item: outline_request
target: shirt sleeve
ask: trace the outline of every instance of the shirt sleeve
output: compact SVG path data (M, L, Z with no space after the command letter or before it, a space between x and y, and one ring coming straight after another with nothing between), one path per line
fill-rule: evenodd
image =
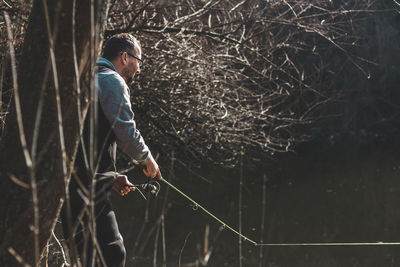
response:
M117 140L116 141L119 148L139 164L145 164L150 160L151 154L144 140L136 126L134 119L134 114L131 107L129 89L123 79L114 74L99 78L98 82L99 90L99 101L105 115L110 123Z

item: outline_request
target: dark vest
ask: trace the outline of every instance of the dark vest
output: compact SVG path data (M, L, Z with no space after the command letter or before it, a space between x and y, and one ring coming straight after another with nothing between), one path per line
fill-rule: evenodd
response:
M96 179L96 188L104 187L105 183L109 183L107 187L109 190L112 179L102 179L98 182L99 174L109 171L116 171L114 167L115 157L115 150L114 153L114 157L110 151L111 148L116 149L115 140L116 142L116 137L111 128L111 126L102 109L102 108L99 102L97 105L97 110L98 114L97 123L91 123L93 120L91 114L91 110L93 106L90 107L86 116L82 136L83 141L80 142L74 165L77 176L87 188L93 177ZM78 185L73 174L71 177L70 188L72 191L76 191ZM93 132L93 155L90 157L90 139L91 127L94 127ZM93 163L91 168L89 163L91 158ZM85 164L85 154L87 160Z

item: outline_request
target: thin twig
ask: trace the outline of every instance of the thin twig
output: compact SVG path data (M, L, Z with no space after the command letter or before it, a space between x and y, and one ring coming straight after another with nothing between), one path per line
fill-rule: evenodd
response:
M153 267L157 267L157 259L158 243L159 235L161 222L163 219L163 215L161 215L161 220L159 221L157 225L157 229L155 238L154 243L153 262Z
M23 150L26 165L28 169L30 177L32 198L33 205L34 221L33 225L34 241L34 254L35 265L39 262L40 255L39 240L39 206L38 202L37 189L36 178L34 174L34 166L32 162L31 156L28 151L26 139L24 130L22 114L19 91L17 74L16 65L15 52L13 44L13 37L11 27L11 22L8 13L4 11L3 13L6 21L9 41L9 45L12 71L14 92L15 105L16 109L18 126L20 139Z
M88 228L89 230L88 235L85 241L89 241L90 238L91 240L93 245L92 252L92 260L94 261L96 257L95 257L97 252L99 254L98 257L99 260L103 266L107 266L106 262L102 253L102 251L100 245L97 240L96 236L96 232L95 229L92 228L93 224L88 223ZM92 208L87 206L86 205L85 211L86 209L86 213L88 216L92 215ZM96 217L95 216L93 220L95 221ZM87 262L85 261L82 263L84 264ZM95 222L94 225L94 226L96 226ZM84 250L87 251L87 249Z
M83 128L83 124L84 122L82 113L81 108L81 103L80 99L81 95L80 82L80 75L78 65L77 53L76 48L76 36L75 32L76 28L76 0L73 0L72 7L72 43L73 57L74 65L76 94L77 98L77 109L79 124L80 133L82 132ZM82 134L80 134L81 139L82 138Z
M15 248L10 247L9 246L8 251L16 260L16 261L25 267L31 267L31 265L30 265L24 261L22 257L13 249Z
M164 221L167 205L167 201L169 193L169 186L166 190L165 196L162 209L162 223L163 251L163 267L166 267L166 260L167 262L166 255L167 255L166 248L165 229ZM176 158L174 149L173 151L172 149L170 157L171 160L170 164L169 175L171 178L175 178L175 162Z
M62 161L62 172L64 180L66 179L67 175L67 157L66 153L64 136L61 105L60 96L60 90L58 78L58 74L55 57L55 51L54 40L57 33L58 27L58 18L60 7L60 2L57 7L57 11L55 15L55 25L53 25L53 33L51 30L50 20L48 8L46 0L42 0L43 8L46 24L49 48L50 60L52 69L56 104L57 116L58 128L60 152ZM42 86L40 103L39 103L37 116L41 112L43 103L44 94L44 89L46 85L47 75L47 69ZM40 115L35 122L35 127L39 127L40 119ZM36 154L36 139L32 147ZM37 185L32 184L32 192Z
M45 262L45 267L49 267L48 262L49 250L49 246L50 246L48 241L46 247Z
M97 129L98 115L97 100L98 102L98 94L96 86L94 81L95 77L94 73L95 65L94 41L95 41L94 10L94 0L91 0L90 29L91 27L90 42L91 46L90 53L90 96L90 106L91 104L90 113L90 127L89 132L90 130L89 151L89 167L94 173L96 172L95 165L95 160L97 157L98 152L97 149L97 140L96 135L94 131Z
M264 237L263 239L264 234L265 224L265 220L266 202L266 190L267 176L265 172L264 174L263 180L262 195L262 204L261 219L261 223L260 230L261 228L260 234L261 238L260 239L260 243L264 243ZM262 267L263 265L263 257L264 259L263 251L263 247L260 247L259 258L259 267Z
M55 234L53 230L52 233L52 235L59 247L63 257L64 262L62 266L70 266L70 265L67 260L66 257L63 247Z
M89 188L89 208L88 212L89 220L89 227L91 231L91 238L94 245L93 250L93 261L97 252L98 254L98 258L102 264L106 265L102 251L98 243L97 238L96 215L95 209L96 187L96 175L98 167L100 163L100 157L97 155L101 155L105 145L104 143L101 151L97 151L97 134L95 133L98 123L98 89L95 80L97 76L95 74L96 68L95 68L97 57L98 46L100 37L99 35L100 29L99 23L96 23L95 8L95 1L91 0L90 3L90 73L89 77L90 81L90 121L89 160L89 173L92 173ZM84 142L80 143L84 148ZM109 133L113 130L110 128ZM78 77L76 81L79 82Z
M164 214L162 217L161 225L162 237L162 241L163 257L163 261L162 266L165 267L166 267L166 244L165 231Z
M136 251L140 242L141 237L144 232L145 229L149 221L149 210L150 198L148 198L146 202L146 206L143 223L142 224L134 244L134 249L132 250Z
M4 0L2 0L4 4L5 3L9 8L12 8L12 6Z
M244 149L242 146L240 157L240 174L239 193L239 201L238 205L239 209L238 214L239 212L239 225L238 230L241 235L242 231L242 200L243 182L243 178L244 180L243 173L243 161L244 153ZM238 240L239 250L239 266L242 267L242 258L243 260L242 251L242 238L240 235Z
M26 164L28 168L32 168L32 162L27 146L26 138L25 136L23 123L21 106L20 99L17 74L15 52L13 44L13 38L10 19L8 14L5 10L3 13L6 21L7 27L8 37L10 41L8 42L10 51L11 63L12 72L13 80L14 95L17 120L18 127L20 139L23 150L24 155Z
M96 226L95 203L95 190L96 186L95 184L96 180L94 174L97 172L95 168L95 162L98 154L97 147L97 136L94 129L97 129L98 115L97 104L98 96L94 80L95 78L94 72L95 60L95 36L94 13L94 0L90 0L90 73L89 77L90 81L90 126L89 133L90 131L89 148L89 173L92 173L89 185L89 204L88 211L89 221L88 225L92 232L91 237L93 243L96 242ZM95 254L95 248L93 247L92 253Z
M393 0L395 3L396 4L399 6L400 6L400 2L399 2L395 0Z
M203 253L202 258L203 258L208 254L209 248L209 236L210 228L209 224L206 224L204 236L204 242Z
M178 263L178 267L181 267L181 257L185 246L188 239L191 234L191 232L189 232L186 237L183 244L179 254Z
M168 195L169 193L169 187L168 187L165 194L163 205L161 212L161 222L160 220L162 230L163 258L163 266L166 266L166 252L165 235L164 216L166 212ZM156 261L158 244L159 230L160 225L158 225L157 230L155 244L154 254L153 263L154 267L156 267ZM171 154L171 160L170 171L169 173L172 178L174 175L174 164L175 160L174 151L172 151Z
M56 35L56 31L57 27L55 25L53 34L51 31L50 21L47 3L45 0L42 0L46 22L47 34L48 35L49 49L51 63L53 75L55 93L56 97L56 104L58 125L58 129L60 145L60 150L62 161L62 168L64 180L67 176L67 157L66 153L64 136L62 114L60 96L60 90L58 77L58 73L56 64L55 55L54 36Z
M2 65L0 77L0 114L2 110L2 99L3 85L3 81L5 74L7 66L6 67L7 58L8 57L4 56L2 58Z
M35 118L34 128L33 133L31 150L32 160L34 164L38 163L36 155L37 149L37 143L39 135L39 129L42 116L42 114L44 103L45 93L48 80L48 77L50 69L50 60L49 58L46 64L46 65L40 93L39 98L38 105Z
M26 189L30 189L30 185L24 182L20 179L19 179L14 175L10 173L9 176L12 182L13 182L19 186Z
M142 245L139 249L137 254L136 254L137 256L142 254L150 238L153 234L154 232L158 227L158 226L161 222L162 216L160 215L156 222L148 232L147 236L143 239L145 240L141 242L141 246ZM164 214L166 214L170 206L167 206L167 207Z

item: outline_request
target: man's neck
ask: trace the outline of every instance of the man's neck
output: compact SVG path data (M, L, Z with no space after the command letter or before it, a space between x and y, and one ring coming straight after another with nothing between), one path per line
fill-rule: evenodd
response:
M110 62L113 64L116 71L125 81L127 83L128 83L127 79L128 78L124 77L123 72L123 68L119 62L117 61L119 60L114 60Z

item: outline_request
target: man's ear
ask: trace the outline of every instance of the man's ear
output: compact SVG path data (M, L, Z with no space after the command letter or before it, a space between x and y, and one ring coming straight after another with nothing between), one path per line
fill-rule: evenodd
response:
M128 63L127 54L126 52L123 52L120 57L122 65L126 65Z

